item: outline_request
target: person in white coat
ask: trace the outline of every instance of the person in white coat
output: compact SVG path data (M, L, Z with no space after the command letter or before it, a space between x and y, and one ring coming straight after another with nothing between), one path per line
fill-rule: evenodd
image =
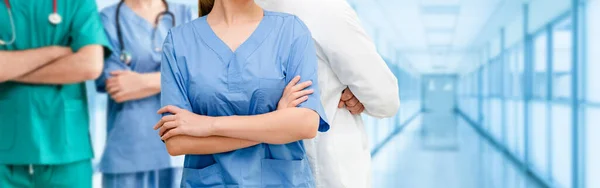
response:
M318 64L318 79L321 92L321 98L326 114L330 121L330 130L325 134L320 134L314 139L304 141L311 166L318 187L335 188L358 188L371 187L370 150L365 128L360 113L364 110L368 115L379 118L391 117L395 115L400 105L397 80L377 51L374 44L362 27L355 12L345 0L254 0L262 7L267 10L294 14L304 21L311 32L317 48Z

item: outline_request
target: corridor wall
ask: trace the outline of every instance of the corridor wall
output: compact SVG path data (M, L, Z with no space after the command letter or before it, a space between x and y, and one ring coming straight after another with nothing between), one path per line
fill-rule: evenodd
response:
M500 29L500 36L491 39L481 48L482 64L476 71L464 73L459 80L460 92L458 110L475 122L507 149L509 155L514 156L526 169L551 187L600 187L600 181L597 177L600 172L600 148L592 146L600 141L600 128L594 124L600 123L600 86L593 84L594 80L600 80L600 56L597 52L600 48L600 38L596 33L600 33L600 0L579 1L575 0L534 0L523 5L523 10ZM490 53L490 49L500 48L500 54ZM494 42L496 38L501 38L500 43Z

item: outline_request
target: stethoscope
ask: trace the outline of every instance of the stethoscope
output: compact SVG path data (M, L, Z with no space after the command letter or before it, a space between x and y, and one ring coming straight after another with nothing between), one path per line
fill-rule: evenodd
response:
M128 65L130 65L130 64L132 60L132 55L126 50L124 46L119 17L120 13L120 10L125 0L121 0L117 7L116 14L116 19L117 35L119 42L119 46L121 51L120 58L121 61ZM159 21L160 23L160 18L165 15L168 15L172 17L172 27L176 26L175 16L171 11L170 13L168 5L166 1L167 0L162 0L163 3L166 8L166 10L162 12L158 15L157 16L155 20L155 26L153 29L152 36L151 41L152 39L152 47L156 52L160 52L161 50L155 43L155 36L157 32Z
M4 0L4 4L6 5L10 22L12 34L12 36L11 40L7 42L3 40L0 39L0 46L9 45L13 44L16 40L16 27L14 23L14 19L12 15L11 6L9 0ZM49 15L48 19L51 24L56 25L60 24L62 22L62 18L59 13L58 15L57 8L57 0L53 0L53 12Z

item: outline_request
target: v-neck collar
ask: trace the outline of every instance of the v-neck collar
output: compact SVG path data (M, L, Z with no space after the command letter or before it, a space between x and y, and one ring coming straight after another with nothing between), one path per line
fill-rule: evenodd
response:
M149 31L155 28L154 24L143 18L134 11L125 3L123 3L120 12L121 10L120 14L122 14L129 19L133 21L133 23L137 24L145 29ZM168 16L162 16L157 26L160 26L164 18L167 17L170 19L175 19ZM168 7L168 11L173 12L173 8L170 4Z
M242 44L237 47L235 51L232 51L230 47L220 38L217 35L207 22L207 16L199 18L199 24L196 24L196 26L201 32L200 36L215 53L217 53L223 62L226 63L230 62L233 56L235 55L237 59L245 59L249 57L262 43L270 33L274 27L271 27L273 21L274 20L270 18L271 12L263 10L264 14L262 19L258 25L252 33Z

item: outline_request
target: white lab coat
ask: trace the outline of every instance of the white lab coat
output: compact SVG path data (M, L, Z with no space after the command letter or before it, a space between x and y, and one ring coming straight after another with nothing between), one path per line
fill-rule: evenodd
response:
M316 180L317 187L330 188L362 188L371 187L370 150L365 128L360 115L351 115L347 109L338 109L337 106L343 91L347 86L364 105L366 114L379 118L390 117L395 115L399 107L399 100L397 80L377 51L375 46L362 27L355 12L345 0L255 0L258 4L266 10L289 13L298 16L310 29L317 48L319 82L322 102L331 127L328 132L319 134L315 139L304 141L309 161Z

